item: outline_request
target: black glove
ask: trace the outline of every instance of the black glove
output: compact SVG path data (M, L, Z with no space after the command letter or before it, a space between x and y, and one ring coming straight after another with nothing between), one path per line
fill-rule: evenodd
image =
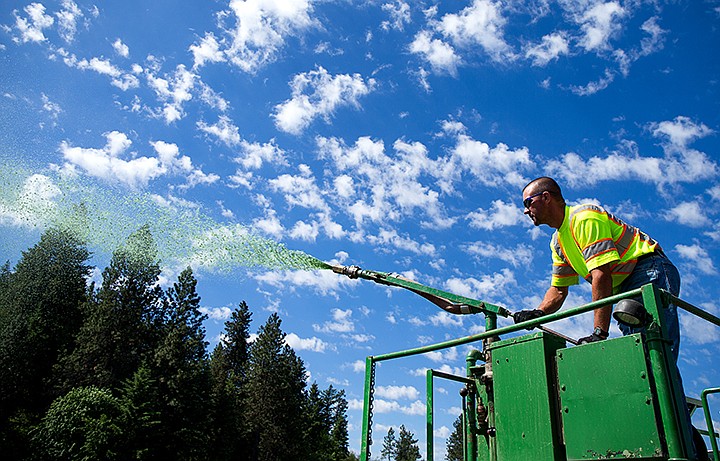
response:
M532 310L522 310L517 312L513 314L513 318L515 323L519 323L530 320L538 318L546 314L545 312L539 309ZM527 329L532 330L532 327Z
M603 330L599 327L596 327L592 334L589 336L578 339L578 344L585 344L604 340L608 338L609 333Z

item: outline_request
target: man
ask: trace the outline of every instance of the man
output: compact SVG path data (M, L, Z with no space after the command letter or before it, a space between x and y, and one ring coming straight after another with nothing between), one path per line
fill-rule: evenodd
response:
M568 294L568 287L578 283L578 275L592 284L592 300L597 301L618 293L624 292L652 283L678 297L680 288L680 277L677 269L668 259L657 242L638 229L623 222L599 206L592 204L583 204L571 207L566 205L560 188L556 181L548 177L540 177L530 182L523 190L524 213L531 218L535 226L544 224L556 229L551 241L552 260L553 264L551 284L537 309L517 312L513 317L516 323L532 319L555 312L561 307ZM581 344L607 339L610 323L612 304L594 310L594 330L592 334L580 339ZM670 338L672 352L677 362L679 344L679 325L676 307L671 304L665 311L665 321ZM637 331L630 327L620 324L620 328L624 335Z

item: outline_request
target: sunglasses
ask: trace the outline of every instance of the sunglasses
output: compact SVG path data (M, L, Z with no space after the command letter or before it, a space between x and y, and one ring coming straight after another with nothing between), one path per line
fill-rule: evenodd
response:
M529 209L533 201L533 198L541 195L547 191L542 191L540 192L529 196L523 200L523 204L526 209Z

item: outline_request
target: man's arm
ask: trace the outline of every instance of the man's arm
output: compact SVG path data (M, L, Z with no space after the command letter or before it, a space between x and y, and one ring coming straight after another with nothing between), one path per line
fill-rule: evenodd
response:
M613 292L612 284L611 265L612 264L608 263L593 269L590 273L592 277L592 300L597 301L612 296ZM605 332L609 331L610 321L612 310L612 305L608 305L599 308L594 311L594 327L599 327Z
M537 309L542 310L546 314L551 314L559 310L567 297L568 293L568 287L560 287L550 286Z

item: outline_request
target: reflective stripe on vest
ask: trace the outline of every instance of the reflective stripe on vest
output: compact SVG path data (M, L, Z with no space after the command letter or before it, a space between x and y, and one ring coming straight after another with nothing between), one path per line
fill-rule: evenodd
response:
M578 283L578 274L590 281L590 270L610 262L614 288L618 286L634 269L638 256L653 252L657 245L655 241L635 227L627 224L599 206L590 203L573 207L566 207L565 220L562 226L553 235L551 242L553 257L552 286L566 286ZM586 230L586 235L581 234ZM586 241L593 238L596 240Z

